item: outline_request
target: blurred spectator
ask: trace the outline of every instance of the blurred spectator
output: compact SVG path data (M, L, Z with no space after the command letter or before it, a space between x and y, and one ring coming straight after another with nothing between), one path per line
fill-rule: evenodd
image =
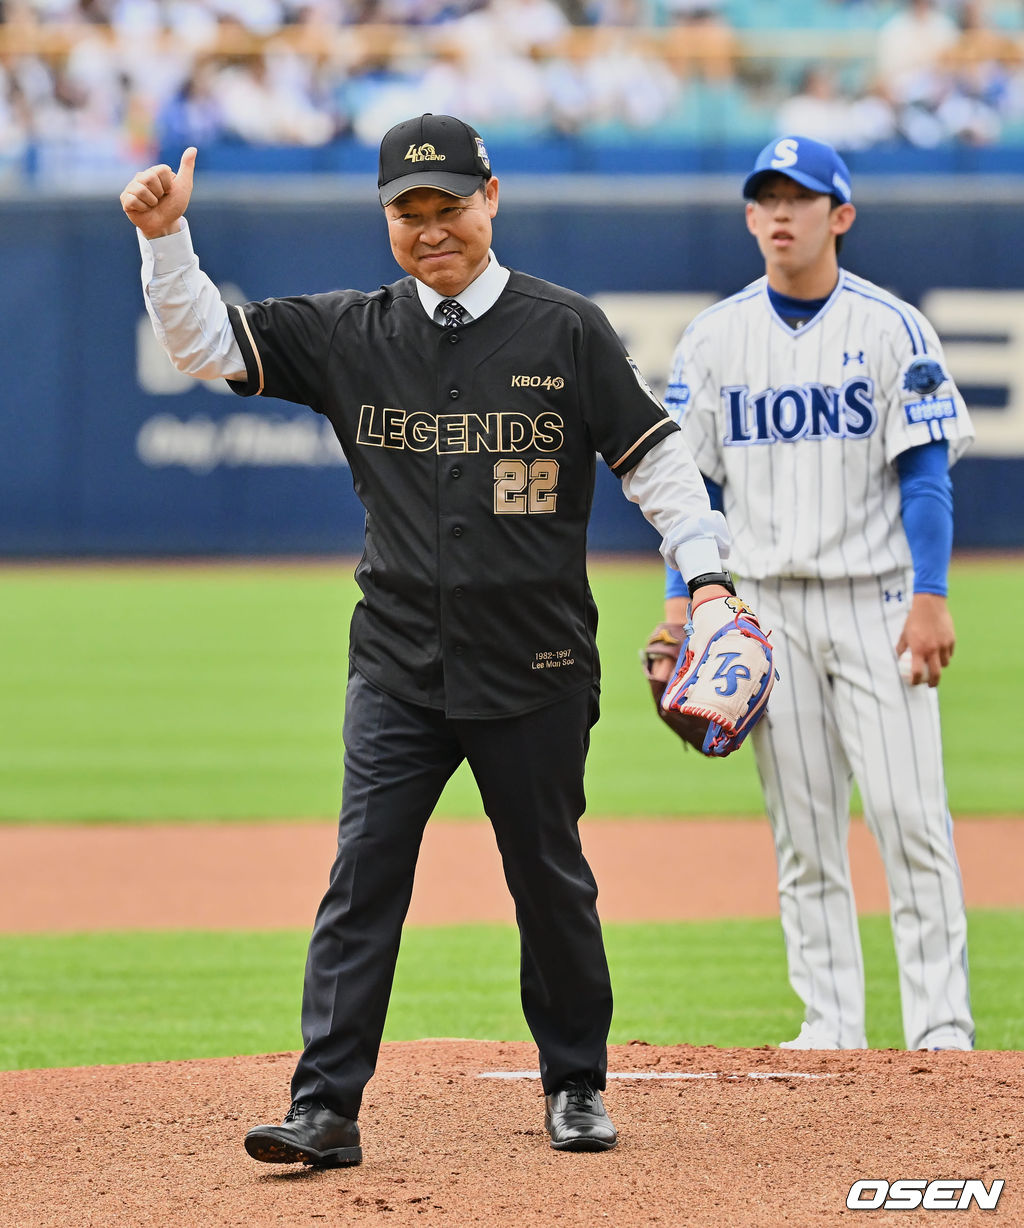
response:
M1020 101L1024 60L1021 44L989 23L987 5L981 0L964 0L959 17L960 36L945 54L943 65L950 78L949 88L939 108L939 115L954 138L974 144L990 143L998 139L1004 119L1015 120L1021 112Z
M955 21L932 0L909 0L902 8L882 25L878 32L877 51L877 68L880 81L896 105L928 104L934 100L941 88L941 62L957 41L959 32Z
M895 112L887 92L876 82L869 85L853 97L850 106L850 134L844 147L850 150L867 149L877 145L891 143L899 136Z
M807 67L802 75L795 94L782 103L775 118L777 131L799 133L842 149L850 147L846 144L850 134L849 102L838 95L833 72L821 66Z
M215 41L218 27L217 16L203 0L177 0L165 8L164 17L166 28L184 47L194 51L209 46Z
M455 26L455 33L466 50L483 61L494 55L527 55L532 48L557 42L570 31L570 24L564 13L553 0L490 0L490 3L478 5L473 12L461 18Z
M978 145L991 144L999 139L1004 119L1015 114L1021 68L1020 45L988 24L986 6L978 0L962 0L958 22L925 0L917 0L906 13L899 14L879 30L879 67L895 105L899 132L909 142L920 147L934 147L951 142Z
M220 140L225 132L221 108L215 91L216 67L213 60L204 58L200 60L180 88L158 112L157 127L160 148L170 151L181 150L192 144L202 147Z
M737 51L736 34L725 17L722 4L713 0L663 0L665 8L665 21L668 27L665 37L665 52L674 70L681 76L695 76L711 81L720 82L731 80L734 76Z
M780 132L797 132L827 143L843 151L863 149L889 141L897 134L893 110L887 99L879 93L868 92L856 97L845 96L838 90L834 74L822 66L810 66L803 72L796 94L782 103L776 115L776 129Z
M213 93L225 134L254 144L312 146L325 144L334 134L334 125L330 117L315 105L301 81L288 71L290 66L286 61L266 56L237 58L220 70L212 83Z
M28 150L31 117L29 105L21 89L18 78L0 61L0 183L20 173L23 160Z
M672 110L680 89L678 80L663 57L653 52L649 45L628 38L615 38L602 41L601 50L584 61L583 77L590 102L586 127L634 130L654 129Z
M318 146L347 133L372 146L392 123L419 109L469 115L503 139L528 140L554 135L626 139L637 133L695 142L764 140L780 128L807 132L844 149L861 149L898 138L918 146L998 141L1006 124L1024 131L1024 72L1019 39L994 28L983 0L958 0L959 22L934 0L908 0L877 30L875 66L877 87L852 95L837 84L858 77L837 33L835 66L818 58L789 99L782 85L793 61L756 53L756 40L736 26L763 21L764 11L730 0L0 0L0 170L21 164L34 152L38 166L79 174L132 161L152 151L218 140ZM896 0L773 0L779 29L794 28L799 13L820 32L862 24L865 33ZM1014 16L1004 3L1000 20Z
M267 36L280 29L284 22L285 10L281 0L210 0L210 8L218 18L234 22L253 34ZM137 3L139 0L127 0L128 3Z
M487 7L478 0L376 0L368 20L377 22L416 26L439 25L456 19L478 8Z
M581 42L569 43L561 55L552 49L536 49L534 54L547 104L548 129L557 135L574 136L581 131L591 112L591 91L586 72L587 56L583 53Z
M632 27L652 27L657 24L656 9L656 0L590 0L583 6L583 24L627 28Z

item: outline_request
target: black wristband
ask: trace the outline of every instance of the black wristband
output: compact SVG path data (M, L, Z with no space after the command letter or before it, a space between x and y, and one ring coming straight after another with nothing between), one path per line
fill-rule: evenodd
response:
M730 575L724 572L701 574L688 581L688 589L692 599L698 588L709 585L719 585L725 587L731 595L736 596L736 590Z

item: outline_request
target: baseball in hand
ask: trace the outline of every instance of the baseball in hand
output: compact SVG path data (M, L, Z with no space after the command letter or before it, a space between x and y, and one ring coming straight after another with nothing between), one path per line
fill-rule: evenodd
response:
M900 676L907 685L912 685L912 653L910 649L906 649L899 658L899 668ZM920 684L927 684L929 680L929 671L927 661L923 665L923 672L920 680Z

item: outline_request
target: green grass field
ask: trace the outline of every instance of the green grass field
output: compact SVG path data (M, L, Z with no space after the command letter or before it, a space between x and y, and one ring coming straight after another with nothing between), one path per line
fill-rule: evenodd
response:
M151 932L65 936L0 937L0 1069L105 1064L287 1051L301 1047L297 1016L307 933L292 930L266 933ZM781 930L775 920L608 925L605 939L617 998L611 1043L712 1044L722 1048L768 1046L797 1033L802 1013L786 982ZM529 1041L518 998L518 944L514 926L410 927L404 939L384 1040L409 1040L432 1036ZM981 1049L1024 1049L1024 989L1020 953L1024 946L1024 913L971 912L972 990ZM903 1047L894 958L886 918L873 916L861 920L867 975L869 1042L876 1048Z
M0 704L0 821L65 823L323 817L336 814L341 778L341 728L348 621L356 595L348 564L336 567L11 568L0 572L0 640L5 647ZM306 933L133 933L0 937L0 1068L75 1065L266 1052L299 1047L298 1006ZM617 1000L612 1042L716 1044L723 1047L774 1044L799 1028L800 1009L786 982L781 934L777 920L606 927ZM660 612L662 577L657 564L598 562L593 568L604 667L603 714L593 739L587 782L593 816L749 815L762 812L750 754L715 763L686 753L657 722L638 668L637 649ZM1018 561L956 561L950 594L959 633L956 661L941 685L950 802L955 815L1020 813L1024 790L1019 714L999 717L1024 687L1024 643L994 628L993 613L1024 602L1024 569ZM411 928L405 936L386 1039L437 1036L528 1040L518 1003L516 935L509 926ZM1024 1049L1024 911L971 913L972 986L981 1048ZM868 981L870 1042L876 1047L901 1047L894 960L885 917L862 918ZM440 815L478 817L479 805L469 777L457 773L442 799Z
M0 691L0 821L204 820L332 816L340 795L342 720L349 618L357 593L347 561L336 568L216 567L13 569L0 572L0 641L5 647L4 684ZM588 769L589 811L597 816L760 814L760 795L750 753L714 762L687 753L656 720L638 665L638 649L661 609L662 572L653 560L646 564L595 563L591 578L601 612L599 639L604 669L602 717L594 733ZM1019 812L1024 792L1024 762L1016 713L1001 718L1010 697L1024 693L1024 641L993 629L993 610L1024 607L1024 565L1011 561L955 563L950 592L959 634L956 662L941 684L950 802L955 814ZM446 792L438 813L454 817L481 814L469 772L458 772Z

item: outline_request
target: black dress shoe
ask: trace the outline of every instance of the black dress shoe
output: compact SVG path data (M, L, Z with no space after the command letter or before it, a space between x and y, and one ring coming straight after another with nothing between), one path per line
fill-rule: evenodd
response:
M568 1080L559 1090L546 1096L545 1127L551 1138L551 1147L558 1150L591 1152L611 1150L617 1143L617 1132L605 1109L601 1095L585 1078Z
M359 1164L362 1159L359 1128L356 1121L340 1115L321 1103L310 1100L299 1100L292 1104L281 1125L262 1125L249 1130L244 1139L245 1149L252 1158L266 1163L302 1163L319 1167L334 1167Z

